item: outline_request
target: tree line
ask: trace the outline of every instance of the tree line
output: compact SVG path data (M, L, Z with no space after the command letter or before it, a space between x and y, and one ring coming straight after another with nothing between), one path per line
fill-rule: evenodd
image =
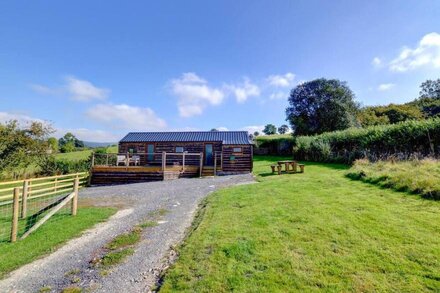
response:
M427 80L420 85L419 97L410 102L402 104L392 104L376 106L367 106L363 107L355 100L355 95L346 82L335 79L328 79L320 78L299 85L292 89L288 101L289 105L286 109L286 120L290 125L290 129L287 125L283 125L278 128L273 124L267 124L262 132L267 135L279 134L284 134L291 130L294 135L312 135L346 129L351 127L362 128L378 125L386 125L411 120L417 121L440 116L440 79L434 80ZM253 136L259 136L258 131Z

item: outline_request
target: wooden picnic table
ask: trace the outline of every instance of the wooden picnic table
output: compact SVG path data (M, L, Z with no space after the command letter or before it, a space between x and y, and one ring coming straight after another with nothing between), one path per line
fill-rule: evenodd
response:
M284 161L279 161L277 162L279 166L285 165L285 171L288 172L289 172L290 168L289 166L292 166L292 171L296 172L297 170L297 162L293 160L282 160Z

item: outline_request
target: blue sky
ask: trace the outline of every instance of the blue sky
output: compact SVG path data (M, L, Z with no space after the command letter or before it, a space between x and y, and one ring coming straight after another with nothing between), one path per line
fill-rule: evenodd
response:
M118 141L127 131L208 130L214 127L232 130L257 130L267 123L282 124L289 90L299 83L316 78L336 78L347 81L363 106L411 101L418 96L419 84L426 79L440 78L440 1L267 1L69 1L3 1L0 5L0 120L17 119L23 123L31 119L50 121L59 135L67 131L73 131L79 138L90 141Z

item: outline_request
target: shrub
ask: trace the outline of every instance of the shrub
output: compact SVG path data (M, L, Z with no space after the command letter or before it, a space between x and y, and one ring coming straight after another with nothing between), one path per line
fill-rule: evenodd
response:
M408 121L390 125L373 126L366 128L353 128L341 131L329 132L314 136L304 136L296 137L294 143L293 152L295 158L305 160L326 161L350 163L357 159L363 158L367 158L372 161L391 158L406 159L414 157L420 158L429 156L436 157L440 155L440 118L418 121Z

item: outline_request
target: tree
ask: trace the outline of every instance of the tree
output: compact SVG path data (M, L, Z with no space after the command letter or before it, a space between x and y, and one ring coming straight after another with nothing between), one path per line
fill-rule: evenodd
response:
M220 131L216 129L217 128L213 128L209 131L213 132Z
M432 99L440 99L440 79L436 79L438 80L427 80L420 85L421 89L419 95L421 96L418 98L423 98L423 99L427 98Z
M257 131L254 132L254 137L256 137L260 135L261 134Z
M51 138L48 138L47 142L50 148L53 152L58 152L59 148L58 140L54 137L49 137Z
M276 126L272 124L267 124L263 130L263 134L264 133L267 135L271 135L276 134L277 130Z
M59 139L59 145L61 152L71 152L75 150L76 148L80 148L84 147L84 143L75 137L72 133L68 132L63 137Z
M281 125L278 129L278 131L280 134L284 134L288 132L289 131L289 127L285 124Z
M249 136L249 140L253 141L255 137L254 136L252 133L249 133L248 138Z
M17 121L13 120L0 125L0 174L4 172L9 172L15 175L19 174L29 166L39 162L44 157L48 156L48 148L47 137L52 131L51 127L39 122L33 122L29 125L21 128Z
M300 84L292 90L288 100L289 104L286 110L287 121L289 121L292 129L296 135L308 135L331 131L346 129L353 126L357 126L356 114L359 107L355 100L355 96L347 84L336 79L329 80L322 78Z
M392 124L408 120L420 120L424 118L423 114L419 107L413 104L408 103L400 105L391 104L386 106L373 106L364 108L359 111L358 115L358 119L362 127L374 125L388 124Z

